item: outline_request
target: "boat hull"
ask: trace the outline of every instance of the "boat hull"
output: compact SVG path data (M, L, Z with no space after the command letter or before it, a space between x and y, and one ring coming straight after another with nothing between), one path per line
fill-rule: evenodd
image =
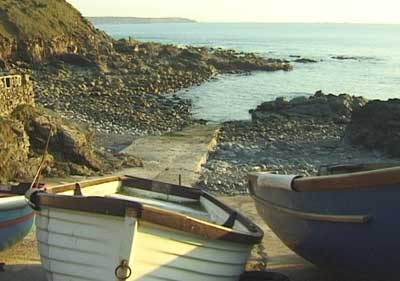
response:
M212 281L236 281L244 270L252 245L208 239L166 227L146 222L129 216L119 217L51 208L42 208L37 217L37 235L42 263L48 273L47 277L49 281L82 281L93 280L102 281L119 280L115 275L115 271L121 260L126 260L133 274L126 280L144 281L165 280L184 281L188 280L199 281L207 280Z
M398 253L400 249L400 225L397 221L397 216L400 212L400 190L398 185L379 186L365 189L349 189L345 191L309 192L296 192L273 188L259 188L255 185L250 184L252 194L255 200L257 209L262 218L285 244L298 254L321 268L356 280L398 280L397 266L400 262L400 257Z
M3 251L7 249L22 240L30 231L34 222L34 212L26 203L24 197L20 196L19 197L1 198L0 201L0 251Z
M204 281L237 281L244 271L247 260L254 245L263 239L263 231L243 215L235 211L213 196L199 189L141 178L125 176L104 178L53 187L45 191L37 190L28 195L31 204L38 210L36 222L37 234L40 255L49 281L116 281L120 280L151 281Z

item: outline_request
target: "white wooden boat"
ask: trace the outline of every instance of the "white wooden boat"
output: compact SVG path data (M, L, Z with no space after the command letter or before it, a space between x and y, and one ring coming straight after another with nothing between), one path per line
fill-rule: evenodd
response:
M36 223L41 259L49 281L105 281L120 280L153 281L157 280L170 281L174 280L185 281L236 281L243 272L253 245L261 241L263 235L263 231L242 215L237 213L211 195L200 190L186 187L126 176L127 177L114 177L54 187L46 192L36 192L30 195L30 200L38 209Z

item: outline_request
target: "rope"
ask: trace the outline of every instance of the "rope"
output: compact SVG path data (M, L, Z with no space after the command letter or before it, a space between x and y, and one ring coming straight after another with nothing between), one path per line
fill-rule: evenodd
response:
M39 185L39 181L41 174L45 161L47 155L49 144L51 137L52 133L52 129L50 126L49 131L48 137L47 139L45 149L43 153L41 161L37 171L30 187L31 190L34 186L35 186L37 189ZM35 185L36 182L36 187Z

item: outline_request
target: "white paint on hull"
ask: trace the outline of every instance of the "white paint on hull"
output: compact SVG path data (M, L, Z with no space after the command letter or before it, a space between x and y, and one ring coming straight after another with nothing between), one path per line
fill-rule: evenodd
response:
M229 281L238 280L239 276L243 271L251 250L251 246L247 245L240 245L236 243L223 241L209 240L182 232L152 224L139 222L138 232L136 238L134 263L135 265L133 280L142 281L163 280L190 281Z
M49 208L45 208L39 212L36 220L37 232L37 237L39 244L39 250L41 257L43 266L48 273L47 276L49 281L55 281L74 280L118 281L114 275L115 268L120 264L122 260L129 260L132 251L133 241L137 223L135 219L130 217L116 217Z
M143 281L163 280L188 281L236 281L243 271L252 247L247 245L217 240L209 240L202 237L148 223L128 217L124 218L49 208L44 208L38 215L37 222L37 235L42 263L47 272L49 281L118 281L114 274L115 268L124 260L128 261L133 273L128 280Z
M36 223L39 248L43 266L47 272L48 281L118 281L114 272L124 259L132 270L132 275L127 281L237 281L244 268L251 251L252 245L211 239L205 237L150 223L135 218L128 209L125 217L111 216L53 208L42 206L42 210L38 212ZM221 226L230 216L225 210L203 196L199 201L187 198L138 189L122 187L121 181L112 181L97 185L85 186L82 190L84 196L104 196L136 202L156 208L182 213L204 225L211 225L215 228L224 228ZM232 228L237 232L248 234L249 230L237 220ZM192 208L178 203L197 203L198 207ZM122 190L126 194L136 197L114 194ZM66 191L62 195L73 195L73 191Z
M182 205L176 203L158 200L147 198L141 198L133 196L129 196L117 194L109 195L105 197L111 198L120 199L128 201L138 202L142 204L152 206L166 210L174 211L188 215L205 221L211 221L210 215L206 211L202 211Z
M228 219L230 215L226 212L220 207L211 202L205 198L201 196L200 201L201 205L205 208L210 215L210 221L216 223L214 224L220 225L224 224ZM236 220L234 224L233 229L239 232L248 233L248 229L241 223L237 220Z

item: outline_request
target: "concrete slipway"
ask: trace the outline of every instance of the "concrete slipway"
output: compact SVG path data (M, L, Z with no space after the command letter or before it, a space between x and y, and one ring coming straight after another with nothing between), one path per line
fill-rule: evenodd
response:
M159 137L151 136L137 139L131 145L124 149L124 153L131 153L144 159L144 168L136 168L123 171L118 174L127 174L155 179L168 182L177 183L180 174L182 177L182 184L189 185L194 184L200 175L201 165L206 161L208 154L215 146L219 127L215 125L196 125L181 132L171 133ZM244 213L262 227L265 233L265 237L262 243L254 249L253 254L249 262L248 269L267 269L280 272L289 276L292 281L334 281L329 276L325 276L315 267L296 255L285 246L280 241L257 214L253 201L249 196L238 196L234 197L220 197L223 201ZM33 232L23 242L9 250L0 254L0 261L7 263L6 272L0 272L0 281L46 281L45 274L41 269L39 257L36 248L35 236ZM80 180L79 178L57 180L57 183Z

